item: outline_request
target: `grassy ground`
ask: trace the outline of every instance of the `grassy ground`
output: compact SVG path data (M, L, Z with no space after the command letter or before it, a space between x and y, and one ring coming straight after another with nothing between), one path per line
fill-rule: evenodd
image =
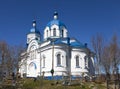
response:
M53 80L54 81L48 80L42 80L42 79L34 81L36 80L33 79L19 79L21 80L17 81L18 82L14 85L12 82L7 84L5 82L4 84L0 86L0 89L106 89L106 87L105 83L101 83L89 82L81 82L80 80L76 81L72 81L71 84L72 85L67 86L69 85L63 85L63 83L62 85L63 81L59 81Z
M62 81L58 81L58 82L54 80L55 81L43 80L38 80L34 81L33 79L28 79L24 80L22 84L23 84L22 87L22 89L106 89L105 84L103 83L97 83L99 84L92 82L83 82L81 83L80 81L74 82L71 83L73 84L69 86L63 85L62 86Z

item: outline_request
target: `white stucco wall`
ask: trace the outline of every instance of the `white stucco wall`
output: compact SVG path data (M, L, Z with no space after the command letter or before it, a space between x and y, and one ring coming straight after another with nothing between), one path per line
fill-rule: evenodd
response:
M30 53L29 54L27 58L27 70L22 70L24 69L22 68L26 66L23 66L22 66L20 71L21 71L22 75L25 71L27 72L27 77L36 77L44 74L43 73L43 72L45 73L44 76L51 76L51 72L50 72L52 68L52 60L54 60L54 65L53 67L54 71L54 76L58 76L67 75L71 72L71 75L74 76L81 76L83 72L84 73L88 74L89 71L86 69L85 68L85 60L86 52L82 49L72 48L71 50L71 47L64 45L54 45L54 48L53 45L48 45L48 44L47 40L46 42L41 45L42 44L39 44L39 46L38 45L37 43L36 46L39 49L35 49L36 53L35 55L36 55L34 59L31 59ZM57 54L61 54L61 66L57 66ZM76 56L79 56L79 67L76 67ZM29 68L30 63L33 63L31 62L35 63L36 67L37 68L33 67ZM43 68L43 57L45 60L45 65ZM67 61L68 63L68 67L66 64L66 58L69 61ZM91 59L91 63L94 62L92 57ZM31 51L31 50L27 50L27 52L32 52ZM88 67L92 68L94 66L88 66ZM91 72L94 72L94 70L91 70ZM34 43L33 45L35 45L35 42L32 43ZM53 53L54 55L54 59L53 58ZM30 46L32 46L32 45L31 43ZM29 47L27 48L32 48L30 47ZM40 47L41 46L41 48L39 48L39 47Z
M83 50L79 49L73 49L72 52L71 65L71 73L73 76L77 76L82 74L84 71L84 73L89 71L85 70L85 59L84 58L86 55L85 51L84 53ZM79 67L76 67L76 56L79 56Z

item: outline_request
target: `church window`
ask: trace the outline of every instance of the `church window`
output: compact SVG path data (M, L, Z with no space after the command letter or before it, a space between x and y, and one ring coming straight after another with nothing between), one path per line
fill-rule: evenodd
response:
M64 34L64 32L63 28L61 32L62 38Z
M31 53L31 60L36 58L36 50L33 50Z
M45 67L45 59L43 59L43 67Z
M29 65L28 69L31 70L29 69L33 70L31 69L37 69L37 67L35 63L33 62L32 61Z
M57 54L57 66L61 66L61 54Z
M76 67L79 67L79 56L76 56Z
M66 55L66 67L68 67L68 59Z
M53 31L53 36L56 36L56 28L54 28Z
M46 32L48 38L48 29Z
M87 56L84 57L85 61L85 67L87 67Z
M35 49L37 48L33 45L30 49L31 60L35 59L36 57L36 50Z
M35 57L35 53L34 50L32 51L31 52L31 59L32 61Z
M41 67L45 67L45 56L43 56L43 60L42 63L43 61L42 65L44 66Z

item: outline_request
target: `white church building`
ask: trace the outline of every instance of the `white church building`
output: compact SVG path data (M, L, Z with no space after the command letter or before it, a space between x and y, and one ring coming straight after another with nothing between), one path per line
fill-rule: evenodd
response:
M59 13L55 12L52 20L47 24L44 30L43 36L41 39L41 35L39 31L36 26L36 21L33 21L33 26L29 33L27 35L27 47L25 52L21 54L21 61L19 64L19 72L21 75L22 78L24 74L27 77L33 77L44 76L44 78L49 79L50 79L53 77L56 79L60 79L64 76L72 76L72 78L75 78L83 76L88 76L90 77L94 75L95 74L94 63L94 55L91 51L87 46L87 44L83 44L76 39L77 38L72 38L68 36L68 31L65 24L58 19L58 14Z

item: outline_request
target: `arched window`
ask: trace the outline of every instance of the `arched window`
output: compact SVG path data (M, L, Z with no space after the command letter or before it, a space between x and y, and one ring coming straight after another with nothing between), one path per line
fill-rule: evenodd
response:
M33 44L30 48L30 54L31 60L35 59L36 57L36 46L34 45Z
M68 67L69 66L68 61L68 57L66 55L66 67Z
M45 56L43 56L42 61L42 66L44 69L45 65Z
M37 67L35 63L33 62L31 62L28 67L29 71L31 69L32 70L37 69Z
M30 52L31 57L31 61L32 60L36 58L36 50L34 50Z
M79 56L76 56L76 67L79 67Z
M63 28L61 32L62 38L64 34L64 32Z
M43 59L43 67L45 67L45 59Z
M61 54L57 54L57 66L61 66Z
M84 57L85 63L85 68L87 68L87 56Z
M56 28L54 28L53 31L53 36L56 36Z
M46 32L48 38L48 29Z
M43 67L45 67L45 57L43 57Z

